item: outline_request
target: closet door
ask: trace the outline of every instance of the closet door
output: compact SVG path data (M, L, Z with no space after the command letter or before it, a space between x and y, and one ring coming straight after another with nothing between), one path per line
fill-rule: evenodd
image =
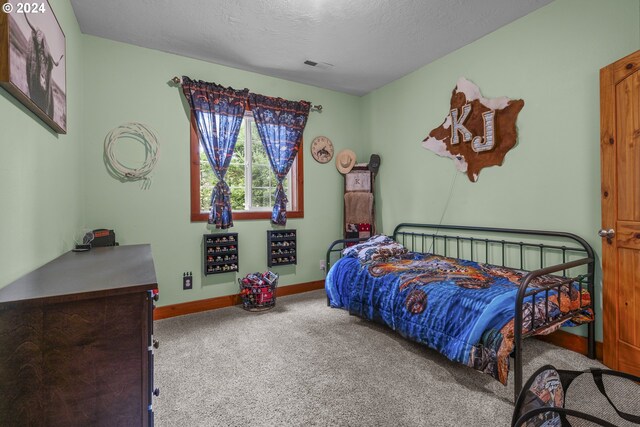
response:
M640 50L606 67L601 70L601 132L602 228L599 232L602 239L603 291L604 363L614 369L640 375Z

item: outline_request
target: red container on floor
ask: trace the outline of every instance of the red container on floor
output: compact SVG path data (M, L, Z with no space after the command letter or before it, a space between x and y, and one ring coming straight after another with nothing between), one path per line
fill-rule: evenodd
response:
M276 291L278 275L270 271L263 273L253 273L248 275L242 279L238 279L243 308L249 311L264 311L274 307L276 300Z

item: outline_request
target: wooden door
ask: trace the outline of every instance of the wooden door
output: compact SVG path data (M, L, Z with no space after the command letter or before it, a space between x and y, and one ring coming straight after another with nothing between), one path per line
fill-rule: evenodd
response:
M601 178L602 228L600 232L602 240L603 290L604 363L612 368L640 375L640 50L600 70L601 98Z

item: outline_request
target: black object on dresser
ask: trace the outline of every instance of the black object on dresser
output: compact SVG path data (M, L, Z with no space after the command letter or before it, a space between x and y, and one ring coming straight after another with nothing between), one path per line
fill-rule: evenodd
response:
M97 248L85 253L69 252L10 284L0 290L0 426L149 426L153 426L152 395L160 394L153 384L153 348L159 345L153 338L153 302L156 298L157 283L150 245L133 245Z
M206 234L203 236L204 242L204 275L232 272L237 272L239 269L238 233L222 233L218 234Z
M297 235L296 230L292 229L287 230L267 230L267 263L269 267L285 265L297 264Z

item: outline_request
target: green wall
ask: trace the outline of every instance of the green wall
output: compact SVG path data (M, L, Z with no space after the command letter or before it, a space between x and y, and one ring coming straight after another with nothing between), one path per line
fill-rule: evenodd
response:
M558 0L364 97L360 98L161 52L136 47L80 34L69 0L55 0L51 2L67 37L69 135L56 135L4 91L0 90L3 153L0 157L0 230L4 243L0 248L0 287L71 248L74 233L82 227L114 227L121 244L148 242L153 246L163 305L236 293L235 275L201 276L201 235L211 230L203 223L189 222L189 127L187 107L179 90L167 83L172 76L181 74L273 96L323 103L324 112L311 114L305 133L305 219L290 219L288 226L299 229L299 265L279 268L282 286L323 279L318 264L328 243L341 235L342 207L342 178L332 164L320 165L311 159L307 144L317 135L330 136L337 150L352 148L364 162L372 152L381 154L382 166L377 182L379 226L388 233L401 221L440 222L455 172L452 162L423 149L420 143L432 128L439 126L447 113L451 91L460 75L477 83L487 97L504 96L526 100L519 118L519 145L506 156L505 165L482 170L478 183L470 183L464 175L457 176L443 223L567 230L583 236L600 252L600 240L595 234L600 225L599 118L598 69L640 48L639 0ZM142 190L138 183L120 183L109 176L102 159L103 141L108 131L127 121L140 121L157 130L162 153L149 190ZM240 233L241 274L266 269L265 231L272 227L265 221L238 221L232 230ZM183 271L195 272L194 289L186 292L180 288ZM139 154L134 147L124 155Z
M311 112L305 131L304 165L305 219L289 219L287 226L298 230L298 265L274 268L280 275L280 285L296 284L323 279L319 264L330 241L340 237L342 177L337 171L333 162L322 165L312 159L309 148L312 137L325 135L332 139L337 151L346 148L361 147L360 98L183 57L84 35L83 46L86 95L83 141L85 148L83 173L86 191L83 196L90 226L114 228L121 244L148 242L152 244L161 294L160 305L164 305L237 293L237 278L250 272L266 270L266 230L272 229L269 221L236 221L231 231L239 233L240 275L229 273L203 277L202 272L202 235L210 230L205 223L190 222L189 165L189 114L181 90L167 83L175 75L184 75L237 88L248 88L254 92L291 99L305 99L324 106L323 113ZM151 188L143 191L138 183L121 183L108 175L102 159L104 136L116 126L129 121L146 123L157 132L161 151L159 161L153 173ZM182 274L185 270L194 272L194 289L182 291Z
M397 222L439 222L456 172L452 161L421 148L421 142L433 128L438 127L448 113L451 92L460 76L464 76L478 85L486 97L506 96L526 100L518 119L519 143L506 157L503 166L483 169L477 183L471 183L463 173L457 176L443 223L569 231L584 237L600 254L601 242L596 233L600 226L599 107L599 69L640 48L639 20L640 10L638 0L605 1L601 0L558 0L362 98L363 127L369 151L381 154L382 164L378 179L379 217L386 233L390 233ZM598 317L597 333L600 340L602 321Z
M0 287L1 287L72 248L74 234L82 225L81 156L81 129L82 87L80 31L71 6L67 0L51 0L51 5L66 36L67 109L68 135L57 135L4 89L0 89L0 234L2 243L0 247Z

